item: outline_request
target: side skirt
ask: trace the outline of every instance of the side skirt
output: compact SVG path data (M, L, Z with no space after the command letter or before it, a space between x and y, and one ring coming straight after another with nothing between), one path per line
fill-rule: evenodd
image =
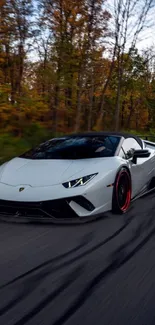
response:
M130 201L133 202L138 199L155 191L155 177L153 178L152 178L150 182L147 184L146 185L144 189L141 189L143 190Z

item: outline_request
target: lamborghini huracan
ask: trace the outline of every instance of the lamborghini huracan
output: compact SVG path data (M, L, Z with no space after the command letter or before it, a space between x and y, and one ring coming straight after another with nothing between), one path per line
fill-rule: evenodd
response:
M49 140L43 143L37 147L7 162L0 166L0 216L7 219L12 218L31 220L50 220L54 222L71 220L70 221L90 220L92 217L103 216L104 212L111 211L116 214L126 213L128 210L132 201L139 196L155 187L155 143L140 138L130 134L110 132L91 133L75 134Z

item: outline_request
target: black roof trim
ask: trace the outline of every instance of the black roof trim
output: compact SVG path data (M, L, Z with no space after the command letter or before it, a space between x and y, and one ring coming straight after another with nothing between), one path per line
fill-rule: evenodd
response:
M72 137L77 136L83 136L87 137L86 136L90 137L97 136L113 136L124 137L125 139L130 138L132 138L136 140L141 147L142 149L143 147L142 140L137 136L129 133L119 132L107 132L109 131L105 132L101 131L102 132L90 132L78 133L74 133L69 135L67 135Z

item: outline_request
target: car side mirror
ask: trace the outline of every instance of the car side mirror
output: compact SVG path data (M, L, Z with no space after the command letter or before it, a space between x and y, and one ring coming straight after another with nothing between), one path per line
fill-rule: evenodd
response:
M132 161L135 165L137 162L137 158L148 158L149 157L151 153L146 149L142 149L140 150L134 150L133 155Z

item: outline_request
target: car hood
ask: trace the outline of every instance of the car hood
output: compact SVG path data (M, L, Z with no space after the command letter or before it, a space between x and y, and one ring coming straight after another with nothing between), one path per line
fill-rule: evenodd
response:
M105 158L74 160L32 160L20 158L15 158L0 167L0 182L6 184L13 186L24 185L28 185L34 187L49 186L59 184L72 179L84 176L101 171L107 174L110 170L114 168L114 159L116 167L116 161L114 156L109 158Z

